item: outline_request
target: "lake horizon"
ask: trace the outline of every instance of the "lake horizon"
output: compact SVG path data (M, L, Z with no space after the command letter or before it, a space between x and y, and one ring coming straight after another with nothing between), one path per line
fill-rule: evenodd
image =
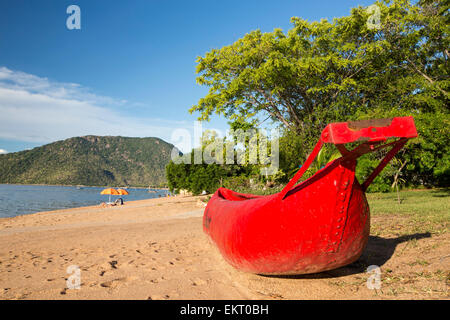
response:
M7 218L40 212L97 205L109 201L109 195L101 195L100 192L108 186L101 186L63 185L25 184L0 184L0 218ZM169 193L168 189L156 188L130 187L126 187L130 195L118 196L111 195L111 201L120 197L124 198L124 202L149 199L162 197L166 197Z

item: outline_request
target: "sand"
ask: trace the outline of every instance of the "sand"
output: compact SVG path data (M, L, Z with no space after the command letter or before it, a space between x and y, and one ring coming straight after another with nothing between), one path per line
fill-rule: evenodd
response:
M0 299L243 299L399 299L406 298L431 299L448 297L447 280L424 279L425 283L416 282L408 288L420 288L401 292L395 296L388 293L393 284L385 282L385 273L394 270L406 272L403 268L416 252L409 249L406 242L371 238L368 248L359 262L343 268L314 275L283 277L269 277L245 273L234 269L226 263L202 230L202 218L204 207L201 197L171 197L129 202L122 206L104 208L96 206L54 211L0 219ZM383 288L379 290L370 290L365 283L370 276L363 262L377 256L383 272ZM444 242L443 249L448 248L448 237L443 238L422 236L416 239L416 248ZM448 270L448 260L435 260L434 270ZM423 286L431 288L428 292L421 290ZM416 272L422 266L412 265Z

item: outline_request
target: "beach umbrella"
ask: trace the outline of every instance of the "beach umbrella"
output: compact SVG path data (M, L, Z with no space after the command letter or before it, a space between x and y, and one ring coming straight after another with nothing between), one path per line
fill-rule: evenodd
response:
M121 195L128 195L129 193L127 190L123 189L117 189L117 190L120 196Z
M111 195L120 195L118 191L116 189L112 188L108 188L103 190L102 190L100 194L105 195L105 194L109 195L109 202L111 202Z
M128 195L129 193L127 190L123 189L119 189L121 188L117 189L117 191L118 191L120 195ZM121 199L121 204L120 202L121 206L123 204L123 200L120 198L118 199Z

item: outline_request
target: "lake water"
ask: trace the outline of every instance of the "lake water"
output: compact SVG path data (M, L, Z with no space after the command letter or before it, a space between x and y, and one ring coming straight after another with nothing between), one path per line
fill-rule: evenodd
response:
M69 186L49 186L27 185L12 185L0 184L0 218L5 217L11 217L38 212L94 205L98 205L109 200L109 195L99 195L103 187L80 187L80 188ZM125 202L128 201L148 199L167 195L168 191L164 190L153 189L156 193L149 193L147 189L127 188L129 195L122 196ZM112 202L120 196L111 196Z

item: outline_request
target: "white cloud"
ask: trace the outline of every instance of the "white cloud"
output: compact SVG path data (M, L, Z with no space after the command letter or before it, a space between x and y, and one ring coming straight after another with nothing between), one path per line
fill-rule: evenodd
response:
M8 151L4 149L0 149L0 154L4 154L8 153Z
M125 115L115 110L117 107L136 104L128 101L97 95L79 84L54 82L44 78L18 71L14 71L4 67L0 67L0 138L39 143L46 143L75 136L90 135L103 135L145 137L156 136L170 142L171 133L177 128L181 128L192 125L187 122L150 118L142 118Z
M37 93L58 99L68 99L88 102L92 104L113 105L123 105L128 102L125 100L114 99L110 97L100 96L93 93L88 89L76 83L62 83L48 80L47 78L37 76L19 71L14 71L4 67L0 67L0 87L16 90L24 90L30 93Z

